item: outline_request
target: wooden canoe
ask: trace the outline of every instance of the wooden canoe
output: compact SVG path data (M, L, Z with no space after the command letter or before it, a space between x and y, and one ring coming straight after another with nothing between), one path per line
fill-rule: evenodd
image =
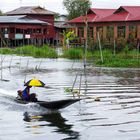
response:
M81 100L82 99L65 99L65 100L51 101L38 101L34 102L34 103L38 104L43 107L48 109L55 110L61 109L66 107L72 104ZM24 101L20 99L15 99L16 102L23 104L33 103L33 102L25 101Z

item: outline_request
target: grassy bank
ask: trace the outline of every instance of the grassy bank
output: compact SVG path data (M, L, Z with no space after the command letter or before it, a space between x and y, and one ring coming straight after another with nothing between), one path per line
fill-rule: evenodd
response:
M94 65L98 66L111 67L135 67L139 68L140 66L140 53L138 53L138 52L134 50L135 51L123 51L114 55L112 52L113 51L107 50L103 50L102 53L103 59L103 63L101 60L101 55L100 51L96 50L97 51L91 51L93 52L89 51L87 53L87 59L90 59L94 61ZM71 59L83 59L84 55L83 49L69 48L71 49L65 50L64 49L63 57Z
M13 54L27 56L32 56L36 58L57 58L58 56L55 50L51 48L50 48L47 46L37 47L29 45L29 46L18 47L13 49L14 48L10 49L12 48L2 48L0 51L1 54Z
M114 55L112 51L108 50L103 50L102 53L103 59L103 63L101 60L101 55L99 50L95 50L97 51L88 51L86 57L88 59L92 60L94 64L94 65L98 66L111 67L135 67L140 68L140 53L137 53L139 52L135 50L131 51L124 51L117 53ZM50 48L47 46L37 47L33 46L29 45L31 46L26 46L14 48L10 49L11 48L4 48L0 49L0 53L5 54L13 54L25 56L32 56L36 58L57 58L58 56L57 52L52 48ZM58 57L60 57L72 59L83 59L84 57L84 53L83 48L69 48L71 49L67 49L63 50L63 55Z
M69 48L71 49L67 49L63 50L63 53L62 57L72 59L82 59L83 55L83 53L82 49Z
M140 68L140 53L138 53L138 52L134 50L135 51L128 51L127 53L124 51L121 52L114 55L110 50L105 50L102 52L103 56L103 63L101 60L101 56L99 51L97 51L93 52L93 56L95 61L94 62L96 66L114 67L127 67L130 68L128 67L132 68L130 67Z

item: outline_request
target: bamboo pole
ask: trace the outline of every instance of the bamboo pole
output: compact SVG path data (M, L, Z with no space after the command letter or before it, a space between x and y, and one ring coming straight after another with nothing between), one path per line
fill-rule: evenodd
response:
M13 54L10 60L9 67L10 70L12 62L13 58Z
M97 36L99 44L99 46L101 58L102 64L103 62L103 57L101 44L99 32L97 32Z
M116 54L116 42L114 38L114 57Z
M26 67L26 71L28 69L29 61L29 59L28 59ZM27 72L26 74L25 72L25 76L24 83L26 83Z
M22 48L20 46L20 58L19 62L20 60L19 69L21 69L21 62L22 52Z
M1 51L1 81L3 78L3 73L2 62L3 64L2 59L2 49Z
M86 11L86 16L85 23L86 29L85 27L86 31L85 29L86 33L85 41L84 54L84 70L85 84L86 86L85 91L85 95L87 92L87 76L86 72L87 62L87 58L86 60L87 56L87 52L88 42L88 24L87 13Z
M42 58L37 68L37 70L39 70L43 61L43 58Z
M2 57L2 48L1 51L1 80L3 80L3 63L6 56Z
M80 99L80 97L81 86L82 78L82 74L80 75L80 79L79 90L79 94L78 95Z
M73 95L74 98L75 96L73 92L74 87L77 79L78 74L76 74L75 80L74 80L72 88L72 91L71 91Z
M137 50L137 59L139 59L140 46L140 43L138 41Z

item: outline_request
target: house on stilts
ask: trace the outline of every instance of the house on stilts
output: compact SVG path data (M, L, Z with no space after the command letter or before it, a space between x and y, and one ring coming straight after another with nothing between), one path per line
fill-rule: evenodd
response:
M56 13L45 9L39 6L28 6L26 7L21 7L17 9L10 11L6 13L2 16L0 16L0 46L4 46L6 45L10 47L12 47L30 44L41 46L44 44L54 44L54 42L56 38L56 28L54 25L54 21L55 15ZM60 39L58 38L57 38L58 40ZM59 28L58 26L57 29Z
M77 42L78 44L82 44L84 43L87 36L88 34L88 41L89 45L91 43L92 46L98 42L97 32L99 34L101 42L105 47L111 46L115 43L114 42L118 45L125 45L127 42L128 44L132 43L132 45L136 47L139 42L140 38L140 6L122 6L117 9L102 9L92 8L88 10L87 15L78 17L67 22L70 25L74 26L76 28L74 29L77 36ZM86 22L87 22L88 28L89 29L86 29ZM87 30L87 33L86 34L86 30Z

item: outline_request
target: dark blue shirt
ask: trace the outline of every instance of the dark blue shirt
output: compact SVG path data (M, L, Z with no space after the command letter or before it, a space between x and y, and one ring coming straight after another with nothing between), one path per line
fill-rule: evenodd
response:
M22 97L25 101L29 101L29 97L31 97L29 95L30 89L31 88L27 87L23 90Z

